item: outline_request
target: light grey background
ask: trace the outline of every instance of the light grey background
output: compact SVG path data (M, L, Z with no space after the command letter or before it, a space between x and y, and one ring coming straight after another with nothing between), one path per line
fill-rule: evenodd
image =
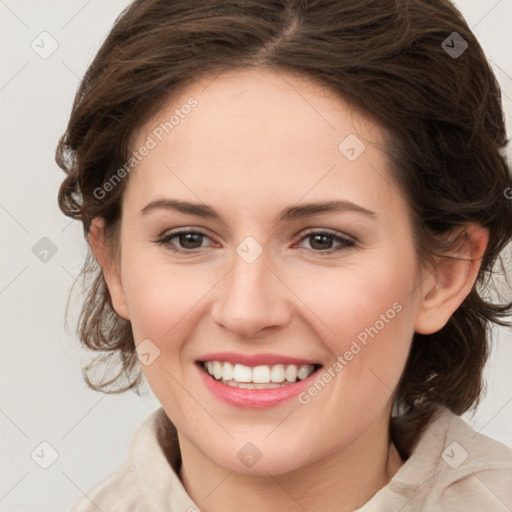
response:
M125 0L0 0L0 31L2 42L2 63L0 71L1 140L0 221L2 240L0 255L1 395L0 411L1 457L0 507L4 512L65 510L83 493L117 466L126 456L130 437L134 430L160 403L151 395L142 399L131 393L109 396L90 391L81 380L81 363L84 355L73 332L74 313L70 314L71 332L66 332L63 323L66 298L72 283L78 275L87 249L80 224L63 216L57 206L57 192L64 175L54 161L55 147L66 126L74 94L81 78L115 19L129 2ZM512 22L512 0L459 0L457 4L486 51L500 84L509 127L512 121L512 35L509 29ZM476 429L512 447L512 333L509 328L496 331L496 343L487 370L488 394L474 417L465 416ZM58 252L43 264L31 250L44 237L50 239ZM41 463L51 455L51 449L39 444L47 441L58 453L58 459L47 469L42 469L30 456L35 449ZM42 58L30 45L42 53L51 51L52 37L59 47L48 58ZM45 30L52 36L39 35Z

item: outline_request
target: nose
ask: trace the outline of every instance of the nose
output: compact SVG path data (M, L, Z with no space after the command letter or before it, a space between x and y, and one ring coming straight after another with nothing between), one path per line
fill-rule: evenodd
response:
M270 267L264 252L255 261L248 263L235 252L232 268L217 287L217 296L212 308L212 318L219 325L242 338L256 338L268 335L269 330L285 326L290 320L291 316L290 291L285 284L286 280Z

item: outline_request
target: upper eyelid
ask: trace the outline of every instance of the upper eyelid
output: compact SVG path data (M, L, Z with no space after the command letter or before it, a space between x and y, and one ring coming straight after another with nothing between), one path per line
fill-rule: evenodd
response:
M356 238L347 233L340 232L331 228L304 228L296 235L293 237L304 236L310 234L325 233L330 235L350 238L355 239ZM207 237L212 238L204 228L185 227L183 228L176 228L173 230L168 231L166 230L161 233L157 238L161 238L169 236L173 236L184 233L195 233L207 236Z
M298 236L299 240L309 235L318 234L326 234L331 236L348 240L355 242L357 241L355 237L352 236L347 233L339 232L338 231L326 228L306 228L306 231L301 231Z

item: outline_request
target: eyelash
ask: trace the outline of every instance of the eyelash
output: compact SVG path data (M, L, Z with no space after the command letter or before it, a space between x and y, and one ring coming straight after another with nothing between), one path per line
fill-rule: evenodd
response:
M325 230L313 230L305 233L297 242L301 242L306 239L315 236L327 236L340 243L341 245L336 248L323 251L319 251L311 249L307 249L315 254L324 255L332 254L339 251L346 250L357 245L355 241L340 236ZM156 240L155 243L159 245L166 245L173 253L188 254L192 254L202 248L199 248L186 250L178 249L169 242L180 235L187 234L191 234L198 235L209 238L207 234L194 230L180 230L178 231L172 232Z

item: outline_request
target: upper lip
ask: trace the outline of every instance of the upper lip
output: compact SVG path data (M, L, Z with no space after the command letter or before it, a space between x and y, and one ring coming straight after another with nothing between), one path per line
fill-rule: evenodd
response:
M228 362L234 364L240 364L253 367L263 365L268 365L270 366L279 364L310 365L320 365L319 362L306 359L298 358L276 354L267 353L259 354L248 354L229 352L217 352L203 355L197 360L202 362L215 361Z

